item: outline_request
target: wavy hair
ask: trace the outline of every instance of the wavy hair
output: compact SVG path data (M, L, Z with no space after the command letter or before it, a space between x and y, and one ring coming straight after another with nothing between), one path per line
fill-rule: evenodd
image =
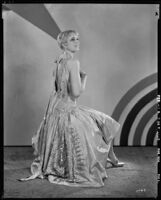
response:
M67 31L63 31L58 34L57 39L58 44L61 49L64 50L64 44L66 43L69 36L74 33L74 34L79 35L77 31L73 30L65 30Z

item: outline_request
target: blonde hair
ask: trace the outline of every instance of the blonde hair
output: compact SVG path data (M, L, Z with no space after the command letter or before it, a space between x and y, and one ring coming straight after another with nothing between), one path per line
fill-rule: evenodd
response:
M68 37L72 34L74 34L79 35L77 31L73 30L65 30L67 31L63 31L58 34L57 39L58 44L61 49L64 50L64 45L67 41Z

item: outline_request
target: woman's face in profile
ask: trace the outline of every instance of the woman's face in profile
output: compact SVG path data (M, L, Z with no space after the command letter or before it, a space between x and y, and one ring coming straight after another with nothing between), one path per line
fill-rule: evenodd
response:
M69 37L67 39L66 46L65 44L65 49L70 51L74 53L74 52L79 51L80 45L79 36L78 35L73 33L74 34L69 35Z

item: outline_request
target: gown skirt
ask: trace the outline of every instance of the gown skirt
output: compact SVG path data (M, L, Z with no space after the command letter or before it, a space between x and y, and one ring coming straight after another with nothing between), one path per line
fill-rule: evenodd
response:
M109 151L112 141L118 132L120 124L108 115L83 105L78 105L76 101L73 101L70 97L69 89L67 87L67 81L68 76L64 76L67 72L65 66L59 66L59 71L57 68L57 83L58 90L53 89L51 93L45 115L38 129L32 139L32 145L35 157L30 167L32 176L36 178L47 179L52 183L70 186L89 187L99 187L104 186L104 182L107 177L106 163L108 158Z

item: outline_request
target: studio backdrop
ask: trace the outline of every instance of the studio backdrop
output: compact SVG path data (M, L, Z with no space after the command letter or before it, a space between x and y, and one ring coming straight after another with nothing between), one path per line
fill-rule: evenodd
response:
M156 9L157 5L151 4L44 4L3 4L3 35L4 40L3 44L4 48L4 145L31 145L31 139L37 130L44 116L53 84L52 72L56 66L54 62L55 58L61 53L57 43L56 38L59 32L64 30L73 29L79 32L80 36L80 51L76 55L80 61L82 70L86 71L88 76L86 90L78 100L78 104L81 104L103 112L111 116L121 124L121 128L113 143L118 146L156 146L157 144L157 28L158 18L156 14Z

